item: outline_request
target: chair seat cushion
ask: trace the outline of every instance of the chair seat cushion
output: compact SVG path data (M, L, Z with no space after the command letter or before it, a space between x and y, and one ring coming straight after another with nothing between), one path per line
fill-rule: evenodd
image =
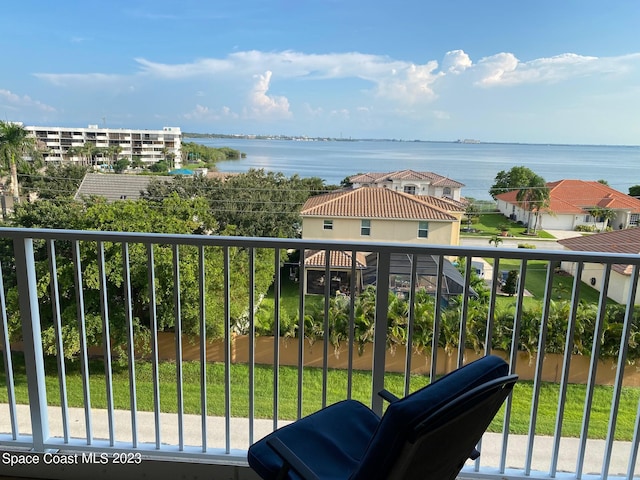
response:
M248 462L252 469L264 479L275 479L283 462L266 442L267 439L275 436L281 440L308 466L323 480L347 479L357 467L380 421L379 417L363 404L354 400L347 400L335 404L277 430L250 447L248 454ZM300 478L293 472L289 472L289 478L294 479Z

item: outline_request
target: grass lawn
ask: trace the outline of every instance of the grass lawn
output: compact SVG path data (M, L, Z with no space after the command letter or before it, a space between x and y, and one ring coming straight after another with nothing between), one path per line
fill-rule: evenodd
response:
M507 232L509 236L523 239L523 243L526 243L526 239L538 238L549 239L554 239L555 237L540 229L535 236L525 235L526 228L510 220L503 215L497 212L480 214L474 221L471 226L476 232L471 233L460 230L464 236L493 236L501 233L503 225L508 226ZM463 219L461 226L462 230L467 227L466 220Z
M539 302L544 296L546 280L547 261L530 260L527 264L525 287L534 297L525 297L525 305L535 302ZM552 299L557 300L570 300L573 286L573 277L565 274L554 273ZM580 290L580 299L585 302L597 304L599 299L599 291L582 282ZM499 264L499 270L519 270L520 266L520 260L504 259L500 259ZM506 297L499 297L499 303L501 304L514 302L514 298ZM494 262L491 258L486 260L490 263Z
M528 429L533 384L525 381L517 383L514 391L511 421L511 433L526 434ZM270 366L257 366L255 373L255 409L257 418L270 418L273 411L273 372ZM297 411L297 367L280 367L279 418L294 419ZM589 436L593 438L606 438L613 388L599 385L596 389L590 425ZM565 407L563 436L579 436L582 419L585 385L569 385ZM542 387L536 433L540 435L553 435L559 391L559 385L548 383ZM231 411L233 417L246 417L248 413L248 366L240 364L231 366ZM632 440L635 416L640 392L639 388L624 388L617 420L616 439ZM207 364L207 414L217 416L224 415L224 368L222 364ZM200 414L200 365L196 362L184 362L183 367L185 413ZM177 412L176 365L172 362L163 362L160 366L160 402L162 412ZM321 408L322 384L322 369L304 368L303 387L303 414L308 414ZM136 367L137 402L139 411L153 411L152 369L150 362L138 361ZM90 381L91 403L93 408L106 408L104 367L101 360L91 360L90 365ZM129 380L127 368L114 367L113 384L115 409L129 409ZM67 367L68 404L72 407L83 407L82 382L78 362L68 362ZM330 370L328 376L327 402L332 403L346 398L347 374L341 370ZM13 353L17 403L28 404L27 385L22 354ZM60 405L56 360L48 357L45 363L47 374L47 394L49 405ZM355 371L353 375L353 397L368 404L371 394L371 378L368 372ZM387 373L385 387L396 395L402 395L403 378L401 374ZM412 376L412 391L427 384L426 376ZM499 413L489 431L501 431L503 416ZM7 402L6 387L0 389L0 402Z

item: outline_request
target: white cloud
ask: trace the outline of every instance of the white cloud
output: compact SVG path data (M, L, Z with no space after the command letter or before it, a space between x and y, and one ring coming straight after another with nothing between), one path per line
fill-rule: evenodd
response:
M35 77L46 81L56 86L65 87L81 85L85 85L97 87L103 86L106 84L112 84L126 79L126 77L122 75L97 73L69 74L34 73Z
M461 73L468 68L472 67L473 63L467 53L462 50L454 50L446 53L442 63L441 70L448 73L457 74Z
M437 96L432 87L435 81L445 74L441 72L436 73L438 66L437 62L431 61L424 65L418 65L412 64L400 70L395 70L393 74L385 78L378 79L378 85L377 94L378 96L410 104L421 101L429 101L435 99Z
M57 110L53 107L33 99L26 95L20 96L8 90L0 89L0 99L3 99L11 109L30 108L34 108L41 111L48 112L54 112Z
M239 115L232 112L230 108L225 106L219 110L211 109L198 103L193 110L187 113L183 114L183 117L188 120L205 121L212 121L221 120L225 118L230 118L235 119L239 117Z
M600 57L586 56L570 53L523 62L519 61L512 53L501 53L488 57L482 58L474 68L479 77L475 84L486 87L495 86L510 86L528 83L555 83L578 77L596 75L615 75L624 73L637 66L640 60L640 54L636 54L613 57Z
M272 71L266 71L264 75L255 75L256 82L250 94L249 103L248 116L252 118L262 118L266 117L273 118L286 118L291 116L289 109L289 102L287 98L282 96L271 96L267 95L269 89L272 76Z

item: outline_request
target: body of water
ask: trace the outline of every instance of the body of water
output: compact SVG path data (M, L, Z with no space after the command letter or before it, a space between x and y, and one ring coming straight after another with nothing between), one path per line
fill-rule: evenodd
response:
M213 147L230 147L246 153L246 159L218 163L218 170L225 172L244 172L252 168L281 172L288 176L296 174L303 177L320 177L328 184L338 184L346 177L357 173L374 172L384 172L408 169L433 172L448 177L466 185L462 190L464 196L479 199L490 199L488 192L498 172L516 166L526 166L549 182L565 179L606 180L612 188L627 194L630 186L640 184L640 147L559 145L501 144L471 144L436 142L350 141L302 141L234 139L185 139Z

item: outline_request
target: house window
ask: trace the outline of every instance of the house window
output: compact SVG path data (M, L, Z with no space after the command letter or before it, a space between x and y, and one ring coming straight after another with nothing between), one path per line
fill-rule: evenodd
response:
M324 220L323 227L324 230L332 230L333 228L333 220Z
M640 214L631 214L630 217L630 226L638 226L640 222Z
M364 236L370 236L371 230L371 224L370 220L363 220L365 219L361 220L361 235Z
M428 235L429 223L425 221L421 221L419 222L418 231L418 238L428 238Z
M404 193L415 195L416 193L416 186L412 185L409 185L404 187Z
M443 190L443 196L447 197L451 197L451 188L449 187L444 187Z

